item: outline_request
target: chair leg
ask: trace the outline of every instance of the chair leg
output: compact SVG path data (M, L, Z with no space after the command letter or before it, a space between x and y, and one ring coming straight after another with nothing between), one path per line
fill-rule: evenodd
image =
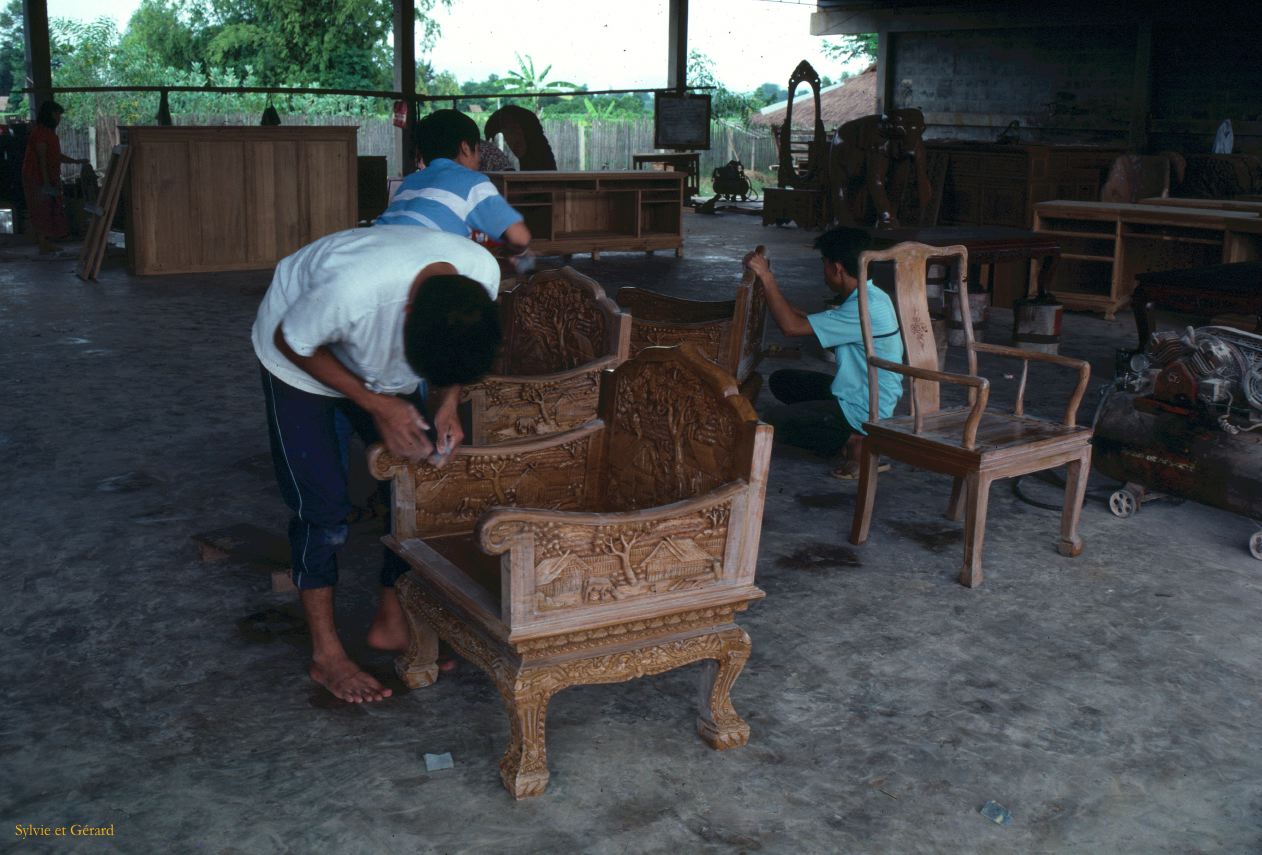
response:
M947 518L954 521L958 521L962 518L964 510L963 504L965 481L964 477L955 477L953 480L952 490L946 514Z
M860 545L866 542L869 532L877 481L877 470L879 455L875 448L875 444L869 440L865 440L860 447L860 478L850 540L851 544Z
M966 477L967 497L966 501L964 562L959 579L960 583L970 588L979 586L983 581L982 566L982 552L987 514L990 477L975 471Z
M1058 551L1064 556L1075 557L1082 553L1083 543L1076 533L1089 477L1091 452L1089 446L1084 452L1081 458L1068 464L1068 472L1061 523L1061 533Z
M511 684L500 686L510 721L510 743L500 763L501 780L516 800L540 795L544 792L550 776L547 765L545 724L547 709L552 693L538 684L547 685L545 680L523 680L520 672Z
M696 726L699 734L713 749L722 750L747 744L750 733L749 725L737 714L731 702L730 691L750 655L751 642L749 637L742 629L722 633L723 649L719 658L704 660L700 684L700 708Z
M423 688L434 683L438 676L438 665L439 639L434 630L424 618L413 612L404 601L403 610L410 629L410 640L408 649L395 659L395 670L400 679L410 688Z

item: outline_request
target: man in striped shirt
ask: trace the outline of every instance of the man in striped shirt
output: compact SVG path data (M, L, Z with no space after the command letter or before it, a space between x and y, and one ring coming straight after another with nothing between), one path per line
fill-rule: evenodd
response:
M506 202L486 176L476 171L479 163L478 147L480 132L474 120L457 110L445 109L426 115L417 125L418 151L426 167L411 174L402 182L384 213L376 219L375 224L417 226L476 238L475 231L497 242L508 244L519 252L526 249L531 238L522 216Z

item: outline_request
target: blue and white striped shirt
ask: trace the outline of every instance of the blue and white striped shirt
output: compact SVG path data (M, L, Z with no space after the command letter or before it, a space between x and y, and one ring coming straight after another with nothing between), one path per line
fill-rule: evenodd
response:
M401 184L384 213L375 220L375 224L420 226L468 237L475 228L498 241L511 225L522 220L522 216L506 202L486 176L466 168L447 158L437 158L422 169L407 176Z

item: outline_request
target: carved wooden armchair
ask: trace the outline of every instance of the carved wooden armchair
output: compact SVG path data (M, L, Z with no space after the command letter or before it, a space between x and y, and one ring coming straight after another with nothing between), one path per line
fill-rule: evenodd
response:
M633 355L650 346L669 346L687 342L696 346L706 357L733 376L742 387L753 373L763 353L766 323L766 303L762 285L751 272L746 270L733 300L717 301L697 301L678 298L635 287L624 287L615 296L616 303L632 314L631 351Z
M967 306L967 252L964 246L937 247L905 242L882 252L864 252L859 259L859 282L867 281L870 263L893 260L895 267L895 301L908 364L894 363L875 356L865 288L859 290L860 319L869 368L870 413L877 413L877 368L886 369L910 378L911 415L866 422L861 457L860 481L850 542L861 545L868 536L876 488L878 459L882 455L955 478L947 515L956 521L965 515L965 544L961 583L972 588L982 583L981 556L991 481L1022 475L1068 464L1068 473L1061 523L1059 550L1065 556L1076 556L1083 550L1077 527L1089 473L1092 430L1076 425L1077 412L1089 380L1090 368L1086 361L974 341L969 312L962 312L969 372L963 375L940 371L926 295L926 266L929 259L954 259L961 304ZM1060 423L1029 417L1022 410L1030 361L1058 364L1076 372L1078 379ZM986 409L990 383L976 372L978 352L1022 360L1020 383L1012 414ZM938 389L943 382L967 388L967 406L941 408Z
M504 699L511 726L510 744L500 764L502 781L517 799L542 793L548 780L544 725L549 697L571 685L619 682L705 659L697 731L716 750L746 744L750 729L732 708L729 692L751 650L749 636L732 622L735 614L763 595L754 580L772 434L725 374L690 346L649 349L601 377L600 419L559 435L486 447L461 446L444 470L395 458L378 445L369 456L374 476L393 479L394 535L385 540L411 567L396 587L411 628L411 646L395 666L409 687L424 687L435 681L438 637L491 676Z
M462 389L462 399L470 406L470 443L485 445L518 438L558 432L586 423L595 416L601 370L620 364L628 356L632 320L605 296L603 289L594 281L567 267L541 272L505 291L502 281L499 299L504 340L492 374Z

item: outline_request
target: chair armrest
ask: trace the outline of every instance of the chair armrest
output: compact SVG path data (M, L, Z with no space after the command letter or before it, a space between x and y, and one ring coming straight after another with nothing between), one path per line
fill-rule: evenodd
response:
M1015 410L1018 415L1023 414L1023 401L1028 365L1031 361L1057 365L1078 371L1078 382L1068 402L1063 422L1068 426L1076 425L1077 412L1084 396L1090 376L1090 366L1088 362L1075 358L980 342L970 344L972 351L1023 360L1022 375Z
M693 499L637 511L605 513L497 507L482 516L474 533L478 544L488 555L506 555L501 610L513 632L522 633L527 626L564 614L576 621L598 618L617 602L624 607L718 587L752 585L753 579L738 578L748 494L751 488L745 481L734 481Z
M874 356L869 356L868 361L871 366L888 370L916 379L949 383L970 388L971 406L970 414L965 422L962 439L962 447L970 451L976 446L976 433L989 396L989 381L985 378L972 375L964 375L910 366L897 363ZM919 433L923 427L923 416L918 410L913 415L915 432ZM870 418L877 414L869 413Z
M472 532L479 517L490 508L519 505L542 508L589 508L598 485L589 462L599 451L605 423L595 419L582 427L551 436L507 442L490 447L460 446L442 469L394 456L378 443L369 450L368 461L371 474L380 480L393 479L393 535L400 540Z

